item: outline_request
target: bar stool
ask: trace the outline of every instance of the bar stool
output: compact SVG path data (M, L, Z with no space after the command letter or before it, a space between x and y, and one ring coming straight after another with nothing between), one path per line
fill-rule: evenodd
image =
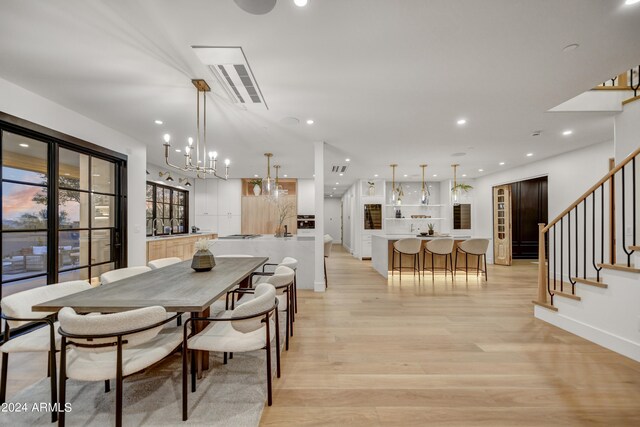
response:
M413 256L413 265L414 277L417 270L418 274L418 278L420 281L419 257L422 241L416 238L405 238L394 242L393 247L394 247L392 255L392 277L396 269L395 264L395 253L399 254L399 266L397 269L399 272L401 281L402 265L402 255L409 255Z
M331 235L325 233L324 238L324 268L325 284L325 288L328 288L328 281L326 265L326 259L330 257L333 243L333 239Z
M477 266L476 270L478 276L480 271L480 258L484 257L484 268L485 280L488 280L486 260L486 253L489 243L489 239L484 239L472 238L459 243L456 251L455 268L456 272L458 268L458 253L463 253L465 256L465 275L468 279L468 255L473 255L477 256Z
M435 256L444 256L445 262L444 270L446 279L447 275L447 271L451 271L453 277L453 261L452 256L454 240L450 238L441 238L427 241L423 253L422 271L423 275L426 268L426 256L431 253L431 264L432 280L434 280L434 275L435 269L434 260ZM446 268L449 263L450 268Z

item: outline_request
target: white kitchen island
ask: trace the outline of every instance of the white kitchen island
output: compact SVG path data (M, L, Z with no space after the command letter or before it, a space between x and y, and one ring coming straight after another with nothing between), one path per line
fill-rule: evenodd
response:
M459 235L453 236L425 236L390 234L372 235L372 264L375 270L380 273L383 277L388 278L391 267L392 246L395 241L406 238L416 238L425 241L442 238L454 238L454 247L453 251L455 260L455 253L458 242L471 238L471 236L463 236ZM410 267L410 256L403 256L403 266ZM440 265L441 259L436 259L436 268L442 268L444 264ZM458 268L464 268L464 257L458 263ZM470 262L470 268L475 268L475 257ZM422 252L420 255L420 265L422 265Z
M250 238L237 238L214 239L210 249L214 256L221 255L225 255L242 254L256 256L265 256L269 257L269 263L278 263L285 257L289 256L298 260L297 275L297 285L298 289L314 289L314 259L315 251L314 246L315 240L315 236L296 236L281 238L277 238L272 235L259 235L258 237Z

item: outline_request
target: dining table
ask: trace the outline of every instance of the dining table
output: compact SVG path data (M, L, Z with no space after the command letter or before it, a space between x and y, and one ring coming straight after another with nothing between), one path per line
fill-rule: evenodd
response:
M208 317L210 305L236 286L245 285L253 272L268 261L268 257L222 257L216 259L216 266L211 271L197 272L191 269L191 260L185 261L150 271L63 297L34 305L31 310L43 312L57 312L64 307L71 307L78 313L113 313L153 306L162 306L169 312L190 313L192 317ZM198 359L198 376L202 377L202 370L208 369L209 361L208 352L200 352ZM194 334L205 328L207 323L203 321L194 323Z

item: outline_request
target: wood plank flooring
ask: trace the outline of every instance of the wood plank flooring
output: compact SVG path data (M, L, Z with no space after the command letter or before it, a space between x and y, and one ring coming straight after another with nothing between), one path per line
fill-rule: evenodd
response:
M263 426L278 425L474 425L638 425L640 421L640 364L533 318L531 301L536 295L536 265L521 261L510 267L489 266L489 281L485 282L472 274L466 282L463 274L445 281L443 274L419 282L408 272L401 281L386 281L372 269L370 262L356 260L336 246L328 263L329 288L325 295L300 291L299 309L290 351L283 353L283 377L274 382L274 405L265 409L261 422Z
M370 261L357 260L336 246L328 263L329 289L325 294L299 291L299 309L290 350L283 353L283 377L274 381L274 404L264 410L261 425L326 425L401 426L452 425L457 426L640 425L640 364L533 318L531 301L536 295L536 265L521 261L511 267L489 266L489 281L485 282L472 274L466 282L462 273L453 282L441 275L418 282L409 274L404 274L401 285L397 279L387 282L372 269ZM11 355L8 397L46 375L45 355Z

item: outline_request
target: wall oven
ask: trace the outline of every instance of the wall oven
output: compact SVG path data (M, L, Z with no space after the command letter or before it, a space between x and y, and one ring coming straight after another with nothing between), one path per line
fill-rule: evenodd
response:
M297 235L313 235L315 231L315 215L297 215Z

